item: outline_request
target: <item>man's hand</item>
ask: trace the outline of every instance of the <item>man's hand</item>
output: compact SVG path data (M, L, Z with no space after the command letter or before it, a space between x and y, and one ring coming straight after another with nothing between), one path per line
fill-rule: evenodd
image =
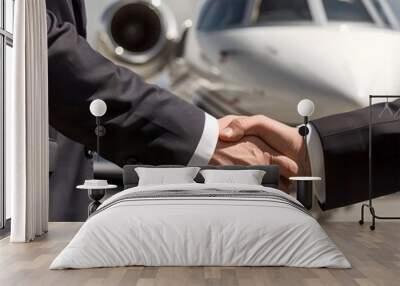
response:
M281 166L281 173L286 177L295 175L298 171L298 166L293 160L279 153L263 142L260 138L253 136L247 136L236 142L218 142L215 153L210 162L212 165L269 165L276 164Z
M220 128L220 139L210 163L216 165L279 165L281 173L281 188L285 190L289 187L289 177L297 175L303 172L304 166L299 163L302 152L304 153L303 141L296 128L293 128L263 116L255 116L251 117L241 116L228 116L219 120Z
M262 115L250 116L252 117L242 116L228 116L219 120L220 128L220 141L228 143L239 142L248 136L253 136L259 139L264 144L260 150L265 153L263 155L269 159L264 162L267 165L272 164L279 165L281 169L281 174L284 179L284 184L288 184L288 178L297 175L310 175L310 170L309 161L306 155L306 150L302 136L299 135L297 128L291 127Z

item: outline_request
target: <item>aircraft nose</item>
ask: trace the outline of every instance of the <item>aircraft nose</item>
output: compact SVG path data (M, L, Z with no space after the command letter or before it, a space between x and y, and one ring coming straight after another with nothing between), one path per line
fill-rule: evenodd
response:
M344 99L351 101L356 106L366 106L368 103L368 96L372 94L400 94L400 33L377 30L369 33L351 33L341 34L331 48L333 52L328 69L327 73L331 79L331 87L344 97Z

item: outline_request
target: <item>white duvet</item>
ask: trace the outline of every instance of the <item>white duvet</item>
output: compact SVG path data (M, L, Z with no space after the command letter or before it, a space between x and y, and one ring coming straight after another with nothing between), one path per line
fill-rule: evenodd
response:
M120 199L139 192L163 192L171 190L179 190L205 193L209 191L239 191L248 190L263 191L268 195L279 196L294 203L300 204L291 197L278 190L259 186L208 184L177 185L138 187L126 190L110 198L101 205L98 213L89 218L69 244L51 264L50 269L106 267L112 267L133 265L160 266L278 266L350 268L350 264L341 252L330 239L314 218L293 205L278 200L247 197L198 197L144 198L129 200Z

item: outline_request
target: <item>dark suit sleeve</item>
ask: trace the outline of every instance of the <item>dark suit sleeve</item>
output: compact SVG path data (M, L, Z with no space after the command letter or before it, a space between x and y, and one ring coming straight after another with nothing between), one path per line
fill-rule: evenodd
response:
M48 29L49 107L50 124L66 136L85 145L90 149L95 150L96 143L94 134L95 120L89 111L90 102L97 98L103 99L108 105L108 111L102 120L108 132L101 140L101 155L106 158L120 165L124 165L127 161L134 161L153 165L164 164L187 164L193 154L202 135L205 119L204 112L156 86L144 83L139 76L128 70L115 65L99 54L90 47L84 38L79 36L74 26L67 22L59 23L55 14L47 10Z
M321 207L326 210L344 206L363 201L368 200L369 160L369 107L359 110L327 117L313 121L313 124L320 136L324 154L325 174L326 201ZM377 104L372 107L373 128L372 135L372 157L373 189L374 197L390 194L400 190L400 121L385 113L380 119L379 116L385 104ZM394 114L400 107L400 101L389 104Z

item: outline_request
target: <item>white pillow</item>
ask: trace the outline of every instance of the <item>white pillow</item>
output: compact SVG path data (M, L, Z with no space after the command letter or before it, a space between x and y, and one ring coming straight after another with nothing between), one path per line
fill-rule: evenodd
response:
M199 167L193 167L171 168L151 168L139 167L134 169L138 175L139 179L138 186L160 185L171 184L176 184L195 183L194 180L200 169Z
M256 185L262 185L262 180L266 172L261 170L223 170L207 169L200 172L204 178L206 184L215 183L237 184Z

